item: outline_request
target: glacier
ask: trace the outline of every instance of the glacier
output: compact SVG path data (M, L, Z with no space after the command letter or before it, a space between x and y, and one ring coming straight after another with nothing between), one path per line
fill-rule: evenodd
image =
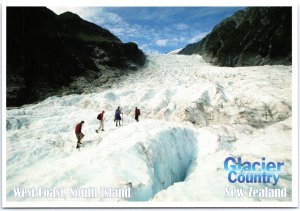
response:
M37 198L14 198L13 187L62 187L66 189L73 187L131 187L133 196L129 199L88 198L75 199L77 201L182 201L204 202L211 201L290 201L292 197L292 66L272 66L234 67L217 67L205 62L200 55L148 55L147 65L138 71L125 75L108 87L88 87L92 92L79 95L53 96L41 102L16 108L7 108L6 113L6 193L7 201L37 201L42 200ZM282 170L287 174L281 177L277 187L287 187L287 197L283 199L251 198L224 198L224 187L247 188L250 184L240 183L229 183L223 165L224 161L227 156L240 157L246 160L259 160L263 156L269 160L286 162ZM83 145L80 150L76 149L75 125L82 120L86 121L83 127ZM114 121L114 111L120 105L123 113L123 127L116 128ZM105 132L95 133L99 123L96 117L101 110L105 110ZM140 122L134 121L134 109L137 105L141 110ZM71 201L75 198L68 197L64 199L42 199L50 201L61 200ZM264 187L270 184L251 184L252 187Z

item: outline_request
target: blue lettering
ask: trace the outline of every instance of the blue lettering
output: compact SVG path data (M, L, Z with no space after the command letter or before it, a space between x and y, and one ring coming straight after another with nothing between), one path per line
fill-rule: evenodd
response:
M243 175L242 173L238 175L238 182L240 183L244 183L245 179L246 179L245 176L246 175Z
M257 170L255 166L260 166L260 163L258 162L254 162L252 165L252 171L257 171L258 169Z
M233 180L231 176L233 175L237 175L238 174L234 171L230 171L228 174L228 180L230 183L234 183L238 180L236 178L234 179Z
M234 157L227 157L224 162L224 169L229 172L228 173L227 177L229 182L232 183L245 183L243 182L250 183L272 183L272 179L274 180L273 185L277 184L280 177L280 175L281 167L284 166L284 162L268 162L265 157L262 157L260 162L253 162L253 163L248 161L242 162L242 158L240 157L239 156L236 160Z
M232 163L236 163L236 160L232 157L227 157L224 162L224 169L228 171L229 170L228 165L228 164L231 160ZM230 166L231 170L236 170L236 166L234 165L232 165Z
M276 166L277 165L273 162L269 162L268 164L267 162L266 169L268 171L272 171Z
M242 170L241 166L242 168L242 162L241 157L238 157L238 170L241 171Z
M280 171L282 165L283 167L284 163L284 162L277 162L277 171Z
M250 171L251 169L251 163L249 162L244 162L242 165L242 170L245 171Z

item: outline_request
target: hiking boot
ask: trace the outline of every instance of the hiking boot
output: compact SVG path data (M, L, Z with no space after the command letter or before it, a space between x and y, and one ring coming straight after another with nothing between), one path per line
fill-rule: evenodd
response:
M98 130L94 131L97 133L98 133Z
M104 129L103 129L100 131L104 131Z

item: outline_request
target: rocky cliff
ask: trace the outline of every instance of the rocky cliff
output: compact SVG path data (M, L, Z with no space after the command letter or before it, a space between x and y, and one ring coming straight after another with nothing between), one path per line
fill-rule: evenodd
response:
M275 64L290 65L292 61L292 7L251 7L244 10L236 12L234 15L224 20L214 28L210 34L203 38L200 42L188 45L178 53L187 55L196 54L201 54L206 61L218 66L251 66L256 65Z
M49 96L62 93L61 90L68 90L68 93L81 93L84 88L73 84L79 79L83 79L88 83L97 80L98 86L106 81L108 75L113 75L118 76L123 74L144 64L145 60L145 56L135 43L123 43L115 36L107 30L82 19L77 15L69 12L59 15L44 7L7 7L7 106L19 106L24 104L42 100Z

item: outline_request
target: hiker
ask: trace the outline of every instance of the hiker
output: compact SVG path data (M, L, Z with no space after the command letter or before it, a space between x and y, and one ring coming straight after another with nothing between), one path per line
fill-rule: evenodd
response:
M119 126L121 126L121 122L120 124L122 118L121 117L121 113L122 115L121 110L119 106L115 112L115 117L114 121L116 122L116 127L118 127L118 122L119 124Z
M138 123L139 119L140 113L140 108L139 110L136 106L135 111L135 119Z
M84 121L82 121L76 125L75 129L75 133L78 141L77 140L77 144L76 148L79 148L82 143L81 140L84 136L85 135L81 132L82 126L84 123Z
M99 114L98 114L97 118L100 122L100 124L97 130L96 131L97 134L100 130L101 128L102 130L100 131L104 131L104 115L105 111L103 111Z

